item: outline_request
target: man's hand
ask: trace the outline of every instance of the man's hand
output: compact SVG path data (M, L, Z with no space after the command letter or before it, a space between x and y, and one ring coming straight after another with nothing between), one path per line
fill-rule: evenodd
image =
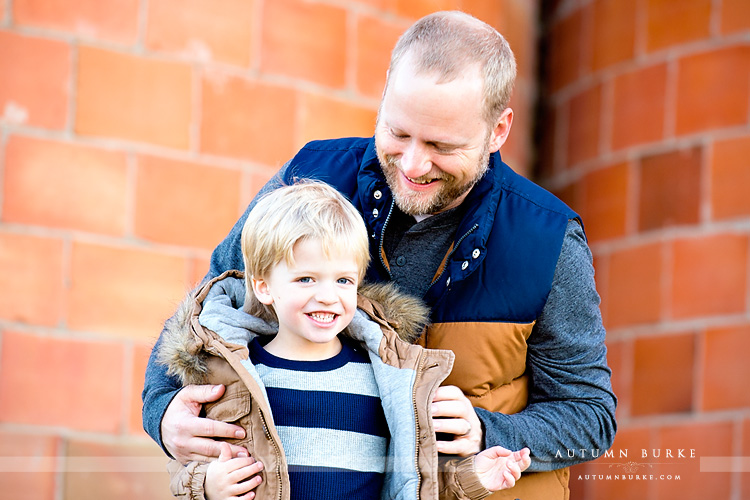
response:
M214 458L219 457L221 450L220 442L211 439L216 437L241 439L245 437L245 431L241 427L223 422L216 421L198 416L203 403L217 401L224 392L224 385L190 385L183 388L175 397L166 409L161 424L162 441L166 449L175 459L184 464L193 461L207 462ZM232 445L232 456L247 456L247 452L244 448Z
M437 441L437 449L440 453L464 456L476 454L481 450L483 439L483 432L481 423L473 407L470 402L458 387L452 386L444 386L437 389L431 408L433 419L434 428L436 432L451 434L455 435L453 441Z

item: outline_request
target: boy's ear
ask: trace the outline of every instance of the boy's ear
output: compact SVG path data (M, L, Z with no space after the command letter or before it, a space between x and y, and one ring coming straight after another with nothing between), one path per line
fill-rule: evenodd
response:
M270 292L268 284L264 279L253 276L251 278L251 283L253 291L256 297L262 304L269 305L273 304L273 298Z

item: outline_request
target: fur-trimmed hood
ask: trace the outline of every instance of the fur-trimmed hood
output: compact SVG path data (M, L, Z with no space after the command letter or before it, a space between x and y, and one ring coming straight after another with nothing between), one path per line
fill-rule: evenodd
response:
M214 353L210 342L219 341L242 358L247 358L247 345L256 335L276 335L279 326L273 318L264 318L249 315L246 311L258 309L258 303L246 304L246 291L244 273L240 271L228 271L188 295L181 303L176 313L166 324L158 351L158 361L167 366L169 375L178 377L183 385L205 383L207 368L206 357ZM371 337L372 329L361 329L363 323L373 321L381 326L381 330L392 331L403 341L412 344L420 337L428 321L429 311L421 300L401 293L394 284L365 284L358 290L358 310L351 325L343 332L366 345L372 351L378 354L380 339ZM249 294L249 300L256 301L254 294Z

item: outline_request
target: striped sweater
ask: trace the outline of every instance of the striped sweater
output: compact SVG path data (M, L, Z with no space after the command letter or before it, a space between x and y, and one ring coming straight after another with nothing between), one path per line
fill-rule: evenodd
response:
M331 498L375 499L380 497L384 477L387 448L388 430L372 367L366 352L348 339L342 339L342 351L330 359L319 361L294 361L280 358L266 351L256 337L250 344L250 357L266 389L274 421L288 461L292 500Z

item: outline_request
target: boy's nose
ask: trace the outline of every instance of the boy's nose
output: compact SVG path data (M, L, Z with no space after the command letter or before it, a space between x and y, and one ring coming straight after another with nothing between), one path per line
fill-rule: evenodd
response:
M317 301L326 304L330 304L336 302L338 299L338 297L333 286L325 283L321 283L316 289L315 297Z

